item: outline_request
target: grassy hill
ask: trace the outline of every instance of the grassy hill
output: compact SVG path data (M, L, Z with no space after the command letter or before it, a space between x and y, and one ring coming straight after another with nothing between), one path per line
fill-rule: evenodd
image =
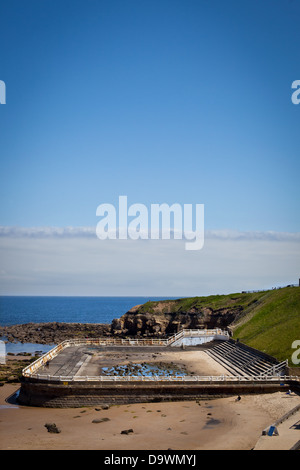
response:
M291 361L291 356L296 349L292 349L292 342L300 339L300 288L296 287L288 287L275 290L267 291L260 297L259 302L255 303L233 326L234 338L238 338L244 343L267 353L275 357L279 360L283 360L288 359L291 367L295 366Z
M286 287L278 289L254 293L243 293L184 299L181 299L177 307L178 308L194 307L199 308L204 305L215 309L227 307L242 307L242 312L238 319L230 325L233 331L233 337L250 346L260 350L275 357L280 361L288 359L291 367L296 366L291 363L291 357L295 349L292 349L292 343L296 340L300 340L300 287Z
M142 305L138 306L139 313L148 313L150 312L158 314L173 313L185 313L193 310L199 310L206 307L214 310L218 310L224 308L236 308L241 307L245 309L259 301L268 291L263 292L249 293L238 293L223 295L215 295L199 297L192 297L182 298L175 300L171 300L149 301Z
M300 287L286 287L267 291L235 293L227 295L215 295L203 297L193 297L174 300L156 301L150 301L138 307L135 313L150 313L155 314L157 318L171 313L177 315L181 314L186 317L193 312L200 314L206 309L211 309L217 314L227 311L226 319L230 324L235 339L239 338L241 342L274 356L281 361L288 359L290 367L295 367L291 360L291 356L295 351L292 347L292 343L296 340L300 340Z
M198 308L205 306L217 309L228 307L233 308L242 307L242 311L238 319L233 323L230 326L233 331L233 337L250 346L260 350L275 357L281 361L288 359L290 367L295 367L291 360L291 355L296 351L292 347L292 343L296 340L300 340L300 287L286 287L283 288L253 293L241 293L226 295L218 295L214 296L180 299L176 307L179 310L193 307Z

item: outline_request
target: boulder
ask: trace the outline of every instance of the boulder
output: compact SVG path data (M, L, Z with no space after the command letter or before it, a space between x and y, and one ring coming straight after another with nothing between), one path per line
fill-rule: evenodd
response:
M55 423L46 423L44 426L47 428L48 432L53 433L59 433L61 432L60 428L57 427Z
M110 421L110 419L106 417L104 417L99 419L95 419L91 422L94 423L100 423Z
M125 430L121 431L121 434L123 434L127 435L134 432L133 429L127 429L129 430Z

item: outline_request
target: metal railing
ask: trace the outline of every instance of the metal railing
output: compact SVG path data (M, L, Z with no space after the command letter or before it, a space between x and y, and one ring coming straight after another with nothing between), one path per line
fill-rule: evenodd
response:
M286 358L286 360L272 366L269 369L262 372L261 375L267 376L271 376L280 375L281 372L285 371L288 366L288 361Z
M42 381L50 381L61 382L66 384L70 382L197 382L195 383L204 382L235 382L243 383L256 382L281 383L294 380L299 380L299 376L272 376L268 375L264 376L260 375L254 376L250 375L246 376L242 375L199 376L75 376L56 376L44 374L36 374L32 377Z
M190 329L182 330L166 339L149 338L147 339L133 339L127 338L123 339L119 338L102 338L80 339L74 339L66 340L59 344L22 370L22 375L25 377L29 377L41 367L51 360L67 347L74 346L87 346L91 345L100 346L107 346L111 345L118 346L168 346L184 336L199 336L203 337L221 335L229 337L229 333L218 328L213 329L195 330Z

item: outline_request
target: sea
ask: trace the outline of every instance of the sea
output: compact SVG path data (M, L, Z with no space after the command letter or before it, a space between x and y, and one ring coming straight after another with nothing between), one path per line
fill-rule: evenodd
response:
M0 326L7 326L19 324L32 323L64 322L67 323L103 323L110 324L113 319L119 318L134 306L139 304L143 304L150 300L159 300L172 299L172 297L110 297L46 296L0 296ZM5 343L6 353L10 352L15 354L23 352L34 353L37 351L45 353L54 346L34 343ZM6 340L2 336L1 341Z

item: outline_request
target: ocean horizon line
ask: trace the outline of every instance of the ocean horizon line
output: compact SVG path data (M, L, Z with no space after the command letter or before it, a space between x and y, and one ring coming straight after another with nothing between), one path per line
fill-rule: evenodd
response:
M27 294L0 294L0 298L5 297L25 297L48 298L121 298L119 299L126 298L147 298L151 299L151 298L174 299L178 299L192 297L200 297L206 295L192 295L186 296L188 295L180 296L152 295L146 296L148 295L110 295L106 296L102 295L61 295L53 294L55 295ZM217 295L223 295L221 294L214 294Z

